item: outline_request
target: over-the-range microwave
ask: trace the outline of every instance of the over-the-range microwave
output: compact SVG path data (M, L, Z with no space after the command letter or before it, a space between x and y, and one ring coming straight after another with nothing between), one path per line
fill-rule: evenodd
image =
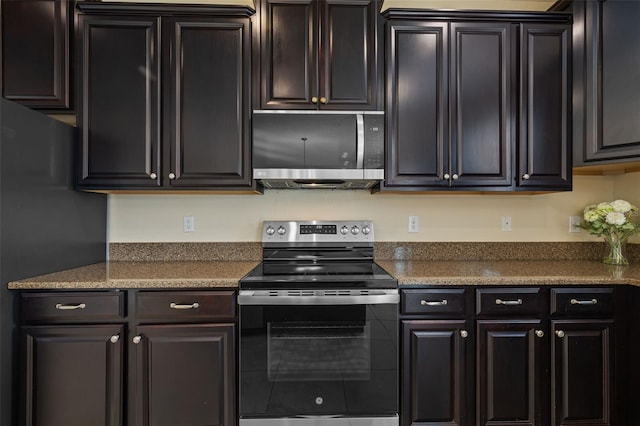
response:
M253 147L252 146L253 178L261 181L266 188L282 189L287 188L318 188L363 189L370 188L384 178L384 112L380 111L307 111L255 110L252 117Z

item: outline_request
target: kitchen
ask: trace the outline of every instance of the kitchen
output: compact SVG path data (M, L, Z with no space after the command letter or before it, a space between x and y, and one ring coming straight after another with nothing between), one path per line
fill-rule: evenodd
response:
M425 195L380 193L371 195L366 191L290 191L266 190L263 195L217 194L127 194L117 193L109 195L107 241L113 245L132 243L255 243L260 241L261 225L264 220L287 220L292 218L305 220L368 219L375 223L376 242L435 242L437 249L448 250L447 242L496 242L513 243L550 242L570 243L598 241L585 232L569 233L569 216L580 215L582 208L595 202L620 198L637 203L639 173L616 173L623 167L633 172L632 167L622 166L603 175L574 175L572 192L496 195L489 193L457 195L441 193ZM409 216L418 217L418 232L408 232ZM502 217L511 217L511 231L502 231ZM192 231L185 232L185 216L192 225Z

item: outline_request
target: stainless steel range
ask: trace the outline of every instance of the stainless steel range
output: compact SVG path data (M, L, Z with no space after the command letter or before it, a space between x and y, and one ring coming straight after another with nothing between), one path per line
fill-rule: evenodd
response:
M286 426L398 426L398 296L397 281L375 263L373 258L374 230L371 221L267 221L262 226L263 262L241 280L238 300L240 313L240 425Z

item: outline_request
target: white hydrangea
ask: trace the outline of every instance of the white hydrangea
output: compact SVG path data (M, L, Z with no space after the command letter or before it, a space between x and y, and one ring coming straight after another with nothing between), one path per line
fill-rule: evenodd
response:
M595 221L600 219L601 217L596 210L589 210L584 212L584 220L588 222L595 222Z
M628 202L624 200L616 200L612 202L611 203L611 207L612 206L615 212L623 213L623 214L628 212L632 209L632 205Z
M614 209L611 204L611 203L606 202L602 202L597 205L597 210L601 211L602 212L609 212L614 211Z
M611 225L615 225L620 226L625 224L627 218L626 217L623 213L619 212L609 212L606 216L606 222Z

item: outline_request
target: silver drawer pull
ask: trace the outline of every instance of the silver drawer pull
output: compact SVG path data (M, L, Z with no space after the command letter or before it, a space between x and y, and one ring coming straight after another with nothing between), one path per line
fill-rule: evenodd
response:
M196 302L191 304L177 304L172 302L170 305L170 308L173 309L196 309L199 307L199 303Z
M110 338L110 342L112 343L116 343L118 342L120 337L118 336L120 335L112 335Z
M594 298L594 299L589 300L585 300L571 299L570 302L573 305L594 305L598 303L597 299Z
M433 301L421 300L420 303L423 306L443 306L448 304L448 302L445 298L444 300L437 301Z
M137 335L133 337L132 341L134 344L138 344L142 341L142 337L139 335Z
M55 305L55 308L59 310L70 310L83 309L87 308L85 303L75 304L61 304L59 303Z
M509 300L496 299L495 303L497 304L495 305L522 305L523 303L523 299Z

